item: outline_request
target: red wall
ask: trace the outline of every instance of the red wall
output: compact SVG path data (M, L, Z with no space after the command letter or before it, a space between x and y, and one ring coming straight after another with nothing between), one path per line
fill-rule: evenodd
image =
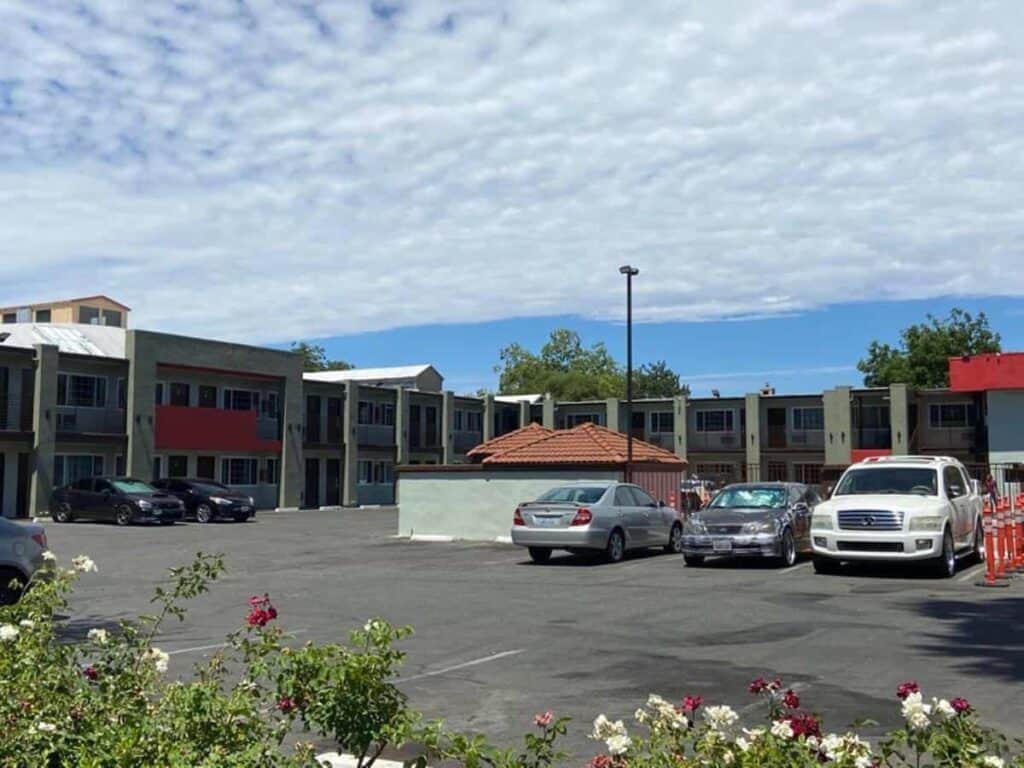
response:
M155 408L155 446L157 450L189 450L234 451L247 453L266 452L281 452L281 441L261 439L257 435L255 411L242 411L163 405Z
M632 482L644 489L659 501L663 501L670 506L674 506L677 510L681 509L680 487L683 475L681 471L668 471L632 470Z
M949 362L950 386L953 391L966 392L973 392L1002 389L1024 389L1024 353L1004 353L979 355L966 358L951 358Z
M857 463L863 461L868 458L870 458L893 455L891 449L851 449L851 463Z

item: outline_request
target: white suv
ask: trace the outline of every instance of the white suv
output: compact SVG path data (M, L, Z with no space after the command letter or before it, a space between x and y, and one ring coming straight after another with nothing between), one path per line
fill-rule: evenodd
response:
M842 561L927 561L937 576L950 577L955 573L957 553L968 554L980 559L984 557L984 537L982 523L982 501L962 464L954 458L933 456L891 456L867 459L848 468L839 481L830 499L815 508L812 516L811 535L815 571L822 573L835 572Z

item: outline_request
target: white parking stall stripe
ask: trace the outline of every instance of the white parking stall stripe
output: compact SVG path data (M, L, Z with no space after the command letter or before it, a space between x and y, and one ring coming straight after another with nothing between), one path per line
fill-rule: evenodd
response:
M202 651L218 649L226 647L227 643L222 642L213 644L189 647L172 650L167 652L169 656L198 652ZM287 634L295 635L302 634L308 631L307 629L299 629Z
M964 582L969 581L981 575L985 565L983 564L978 564L969 569L956 579L959 582Z
M524 648L500 652L481 658L454 665L433 671L398 679L396 683L403 683L443 675L455 671L483 664L500 659L518 655L523 653L527 650Z

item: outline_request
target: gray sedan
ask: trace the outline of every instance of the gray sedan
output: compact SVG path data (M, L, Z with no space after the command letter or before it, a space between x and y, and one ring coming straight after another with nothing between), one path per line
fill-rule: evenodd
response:
M820 499L815 489L796 483L747 483L730 485L720 491L705 508L691 515L685 523L682 549L687 565L701 565L707 556L749 556L774 558L787 567L795 564L799 553L811 552L810 531L811 512Z
M619 562L627 550L661 546L668 552L680 553L682 545L682 517L676 510L656 500L639 486L611 481L590 481L559 486L545 493L535 501L522 504L516 509L511 536L514 544L528 548L531 558L538 563L546 562L555 548L571 551L603 551L609 561Z
M20 595L22 589L34 573L43 563L43 554L47 549L46 535L42 526L31 522L17 522L0 517L0 605L5 605L15 602Z

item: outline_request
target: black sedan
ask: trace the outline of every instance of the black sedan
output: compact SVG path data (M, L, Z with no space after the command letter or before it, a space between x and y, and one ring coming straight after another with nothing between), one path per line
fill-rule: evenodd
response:
M157 522L170 525L184 517L184 507L181 501L173 496L163 492L142 481L127 477L94 477L80 479L53 491L50 502L51 517L55 522L66 523L76 519L85 519L113 521L123 526L138 522Z
M253 517L255 513L254 500L250 496L237 492L229 487L211 480L173 478L154 481L154 486L173 495L183 502L187 516L194 517L198 523L208 523L218 519L229 519L238 522L243 522Z

